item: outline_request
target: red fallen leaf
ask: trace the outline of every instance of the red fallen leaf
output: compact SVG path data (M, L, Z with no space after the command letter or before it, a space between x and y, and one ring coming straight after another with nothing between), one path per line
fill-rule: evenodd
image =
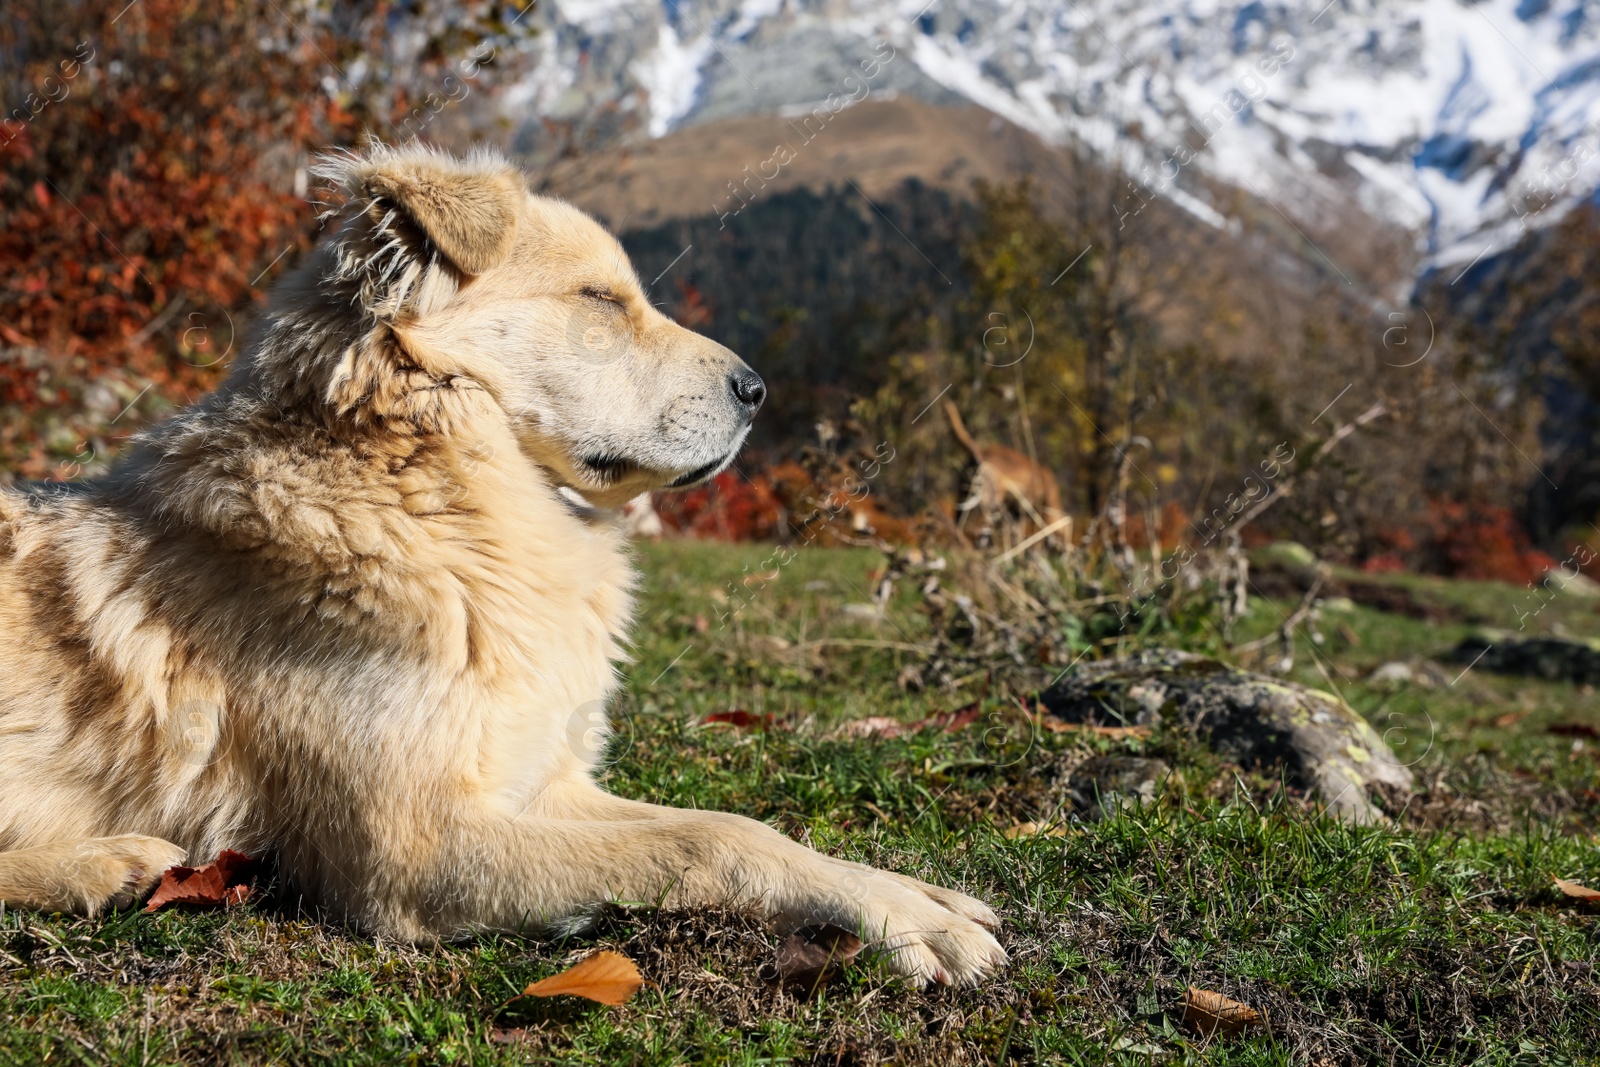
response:
M567 970L531 984L524 991L523 996L547 997L561 995L577 996L612 1006L619 1006L627 1002L645 982L634 961L625 956L606 949L594 953Z
M954 732L964 728L979 719L981 715L981 707L979 702L975 702L950 714L948 721L944 723L944 729L949 732Z
M804 926L790 935L778 949L776 963L777 977L786 985L809 994L833 978L855 960L862 950L863 944L859 937L841 928L827 924Z
M223 850L214 862L197 867L175 866L164 872L161 882L143 910L149 914L169 904L178 904L202 907L230 906L244 902L253 892L248 880L255 870L256 861L246 855L230 850Z
M767 713L757 716L743 709L735 709L730 711L709 714L702 719L702 724L708 725L717 724L728 724L740 729L767 729L773 724L773 714Z
M1204 1036L1220 1035L1224 1037L1234 1037L1249 1027L1262 1025L1263 1017L1255 1009L1215 992L1189 986L1184 997L1184 1022Z
M977 721L981 714L981 700L965 706L953 712L937 712L930 716L906 725L905 730L910 733L929 728L940 728L947 732L956 732Z
M948 732L955 732L965 728L980 718L982 705L989 692L990 678L986 675L977 699L953 712L937 712L922 720L910 724L905 728L911 732L930 727L939 727Z
M1552 735L1600 739L1600 729L1592 725L1580 723L1563 723L1551 725L1547 728L1547 732Z

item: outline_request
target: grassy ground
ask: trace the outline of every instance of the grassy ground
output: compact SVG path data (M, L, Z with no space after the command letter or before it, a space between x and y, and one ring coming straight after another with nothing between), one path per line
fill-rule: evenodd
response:
M825 850L964 888L998 907L1014 964L981 990L917 992L872 966L856 968L816 999L798 998L765 980L777 939L744 914L613 908L593 934L570 941L488 938L429 950L376 943L314 921L281 892L227 913L124 913L95 921L10 913L0 919L0 1064L21 1063L881 1063L1600 1064L1600 915L1581 912L1551 888L1552 874L1600 885L1598 743L1549 727L1600 726L1600 701L1571 685L1498 678L1444 664L1431 686L1379 687L1363 681L1378 663L1439 657L1476 622L1513 627L1524 590L1396 578L1412 597L1438 607L1432 622L1356 606L1323 616L1321 645L1300 647L1294 678L1340 691L1415 766L1421 791L1394 827L1355 829L1323 819L1284 784L1162 736L1114 741L1031 730L992 692L977 727L851 739L840 726L871 715L916 721L978 693L905 693L895 681L917 659L923 624L902 597L884 620L865 608L878 558L870 552L806 549L723 628L729 584L770 550L670 543L642 550L646 580L638 645L606 774L616 791L669 804L725 808L764 819ZM1098 752L1156 755L1177 768L1158 803L1085 825L1063 811L1061 780L1076 763ZM519 990L600 945L629 953L653 983L622 1009L556 1001L509 1001ZM1260 1008L1268 1025L1238 1041L1208 1041L1181 1027L1181 996L1191 983ZM1558 601L1528 621L1531 629L1600 633L1592 602ZM774 717L767 731L700 725L707 714L738 709ZM1266 633L1291 605L1257 602L1245 633ZM1055 829L1015 835L1027 821Z

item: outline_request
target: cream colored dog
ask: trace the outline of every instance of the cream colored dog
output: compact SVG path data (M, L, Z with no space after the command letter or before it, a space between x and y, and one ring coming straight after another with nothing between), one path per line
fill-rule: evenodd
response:
M530 195L518 171L488 154L462 161L420 149L378 149L326 163L323 172L345 195L341 227L276 294L258 338L217 393L145 434L106 480L0 492L0 900L11 905L92 912L144 892L170 864L221 849L278 850L293 882L332 913L380 934L409 940L577 922L605 900L752 903L777 922L828 921L862 930L900 971L926 981L971 983L1004 961L989 907L960 893L817 853L748 818L625 801L593 783L635 583L618 533L589 521L559 491L611 508L649 489L690 485L725 468L742 444L765 387L731 351L674 324L651 307L619 243L571 205Z

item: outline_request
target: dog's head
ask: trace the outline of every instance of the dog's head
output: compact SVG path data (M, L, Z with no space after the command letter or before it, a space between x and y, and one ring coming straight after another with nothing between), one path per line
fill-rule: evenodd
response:
M488 391L508 416L522 450L564 484L600 506L615 506L648 489L689 486L721 472L736 454L766 393L761 379L729 349L678 325L651 305L621 245L596 222L566 202L530 194L521 174L498 156L481 154L462 160L421 148L379 149L326 161L319 172L339 184L349 204L324 272L350 288L372 324L408 363L438 382L468 381ZM355 351L327 384L335 404L365 402L375 388Z

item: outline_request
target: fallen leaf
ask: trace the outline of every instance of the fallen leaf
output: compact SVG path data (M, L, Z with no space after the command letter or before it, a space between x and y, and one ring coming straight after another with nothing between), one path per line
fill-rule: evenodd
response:
M981 714L981 708L979 702L975 702L950 714L949 719L942 724L946 732L955 732L978 720Z
M144 909L147 914L170 904L203 907L230 906L242 903L250 897L253 888L247 883L257 864L247 855L224 849L213 862L197 867L175 866L165 872L160 883Z
M1493 725L1500 728L1507 728L1512 726L1526 717L1527 712L1523 711L1510 711L1502 714L1493 719Z
M1184 997L1184 1022L1204 1036L1220 1035L1224 1037L1234 1037L1250 1027L1261 1025L1263 1020L1259 1012L1248 1006L1215 992L1189 986Z
M905 732L912 733L932 727L942 729L947 732L956 732L977 721L981 713L980 702L975 702L952 712L940 711L920 720L905 725Z
M1600 890L1591 889L1577 882L1563 879L1558 877L1553 879L1555 885L1563 894L1592 906L1600 904Z
M776 966L779 979L786 985L810 993L834 977L855 960L862 950L863 944L859 937L841 928L826 924L805 926L795 932L778 948Z
M523 996L549 997L560 995L577 996L612 1006L619 1006L627 1002L642 985L644 981L635 963L626 956L607 950L601 950L589 956L571 968L531 984L524 991Z
M956 732L970 725L981 717L983 702L989 694L991 676L986 674L977 699L953 712L939 711L925 718L906 725L905 732L912 733L931 727L941 728L947 732Z
M719 712L706 715L702 720L703 725L725 724L741 729L765 729L772 725L773 715L769 713L755 715L743 709L735 709L725 712Z
M1588 724L1578 723L1563 723L1549 726L1546 731L1553 735L1600 739L1600 729Z

